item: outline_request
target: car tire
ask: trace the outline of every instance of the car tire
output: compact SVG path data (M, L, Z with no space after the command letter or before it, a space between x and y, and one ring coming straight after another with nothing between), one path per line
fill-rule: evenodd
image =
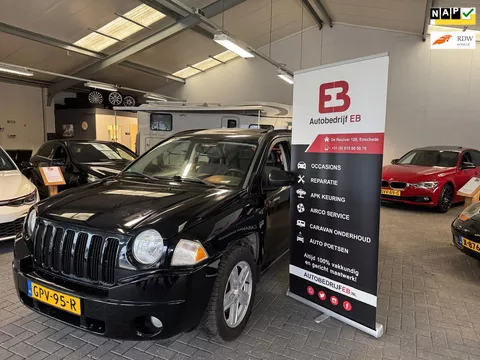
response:
M449 184L446 184L442 189L439 197L437 207L437 211L441 213L447 213L451 206L453 201L454 193L453 187Z
M224 255L220 263L216 279L213 288L211 296L202 321L201 328L208 337L220 339L227 341L233 340L239 336L244 328L250 316L253 306L256 288L257 276L257 268L253 254L249 246L236 245ZM245 277L245 281L240 285L238 281L240 276ZM232 303L231 307L225 306L226 302ZM250 273L241 273L244 271Z

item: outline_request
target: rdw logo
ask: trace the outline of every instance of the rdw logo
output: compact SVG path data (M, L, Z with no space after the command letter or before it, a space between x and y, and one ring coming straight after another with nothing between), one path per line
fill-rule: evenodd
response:
M319 90L319 112L323 114L327 113L344 112L348 110L351 103L351 99L349 95L348 96L349 85L347 81L341 80L343 81L338 81L321 84ZM332 98L332 93L335 93L335 102ZM328 91L334 89L336 91Z

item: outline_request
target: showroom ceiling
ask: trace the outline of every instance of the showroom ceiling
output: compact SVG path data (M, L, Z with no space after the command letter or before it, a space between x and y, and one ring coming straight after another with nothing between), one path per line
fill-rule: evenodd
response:
M50 0L35 1L29 0L3 0L0 22L18 28L57 40L64 44L74 44L98 52L103 57L116 53L174 23L188 14L176 8L177 16L166 10L162 13L147 6L153 3L169 4L162 0ZM152 91L172 82L159 75L166 73L184 77L187 72L180 71L188 65L204 64L207 68L216 64L209 56L215 56L225 52L224 48L200 33L206 33L197 27L193 29L187 29L130 56L124 60L142 66L128 66L124 63L116 63L93 73L89 78L96 80ZM239 4L212 19L219 25L254 48L259 48L280 39L298 32L303 28L315 27L315 21L306 10L302 13L302 0L237 0ZM427 0L321 0L335 23L344 23L421 34ZM4 32L0 29L0 62L15 64L71 75L101 59L30 40ZM185 4L199 8L214 4L216 0L180 0ZM54 76L36 73L34 79L52 82L62 80ZM138 26L121 18L128 15L130 19L134 18ZM480 0L466 1L480 7ZM93 30L104 32L106 36L94 32Z

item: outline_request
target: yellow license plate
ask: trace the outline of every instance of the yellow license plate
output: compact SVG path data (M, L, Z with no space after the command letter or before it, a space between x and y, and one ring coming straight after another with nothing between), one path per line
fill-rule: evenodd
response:
M469 240L465 238L462 237L462 245L467 248L478 253L480 253L480 244Z
M79 298L70 296L53 290L37 284L27 279L28 296L55 307L77 315L81 315L81 303Z
M395 190L381 189L381 194L383 195L400 196L401 196L401 191L399 190Z

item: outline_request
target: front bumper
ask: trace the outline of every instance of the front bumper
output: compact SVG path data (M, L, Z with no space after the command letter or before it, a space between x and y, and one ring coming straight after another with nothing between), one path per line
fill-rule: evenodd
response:
M14 206L0 206L0 241L14 239L17 233L21 231L24 218L27 214L32 205Z
M455 247L467 255L475 259L480 261L480 253L472 250L462 245L462 237L463 237L473 242L480 244L480 237L475 236L475 234L479 234L474 227L478 226L469 222L460 222L458 219L453 222L451 227L452 235L452 242Z
M167 338L197 327L201 320L210 297L217 270L207 265L194 271L173 274L168 272L146 275L125 283L119 283L109 287L102 287L84 283L75 282L58 275L53 275L35 267L30 256L20 259L15 254L13 264L13 275L17 294L24 305L40 313L78 328L109 338L142 340L140 339ZM80 298L82 313L78 316L59 309L28 296L27 282L28 280L45 287L71 296ZM152 315L161 321L163 325L161 329L153 327L150 321ZM16 238L15 250L22 246L23 238Z
M440 190L438 187L432 190L407 187L403 190L401 190L400 196L387 195L381 194L381 200L384 201L398 202L412 205L433 206L437 206ZM382 186L382 190L394 190L396 189L384 188Z

